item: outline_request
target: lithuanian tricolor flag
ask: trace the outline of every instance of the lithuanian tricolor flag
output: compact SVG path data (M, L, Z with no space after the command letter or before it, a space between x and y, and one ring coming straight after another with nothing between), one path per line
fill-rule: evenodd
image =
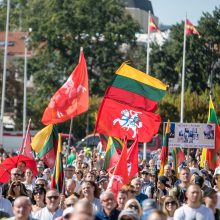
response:
M62 155L62 140L61 135L59 132L58 139L58 145L56 157L55 167L53 171L51 182L51 189L55 188L56 189L61 193L63 189L64 174L63 170Z
M159 176L163 175L164 171L164 167L168 162L168 145L170 130L170 122L168 119L168 122L166 124L165 131L163 135L163 144L160 156L161 163L160 168L159 174L158 174Z
M116 74L112 84L108 89L105 96L107 98L113 99L118 101L122 101L122 102L134 107L142 108L146 111L150 111L154 112L157 108L157 104L164 96L166 92L167 86L159 80L124 63L123 63L116 72Z
M58 134L56 126L51 124L47 126L38 132L33 138L31 144L32 148L38 155L38 157L42 159L49 168L53 168L56 156L58 140Z
M119 157L118 153L117 152L115 144L112 137L108 137L108 141L105 155L104 160L103 166L101 167L105 170L108 170L115 166L118 161ZM122 140L121 142L119 138L116 139L121 143L121 148L122 146Z

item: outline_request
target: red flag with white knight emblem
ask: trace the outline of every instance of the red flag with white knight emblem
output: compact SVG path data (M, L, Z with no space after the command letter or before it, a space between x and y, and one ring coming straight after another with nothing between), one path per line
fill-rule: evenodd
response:
M44 112L42 119L42 123L46 125L60 123L70 119L88 110L89 91L88 86L88 76L86 63L83 52L81 50L79 62L68 79L62 87L55 93L50 102L48 106Z
M140 142L147 142L151 140L153 136L157 133L160 125L161 120L160 115L150 112L144 111L143 109L135 108L108 98L104 98L100 107L97 120L96 127L96 132L104 134L109 136L118 137L123 139L126 134L128 140L135 140L138 133L138 138Z

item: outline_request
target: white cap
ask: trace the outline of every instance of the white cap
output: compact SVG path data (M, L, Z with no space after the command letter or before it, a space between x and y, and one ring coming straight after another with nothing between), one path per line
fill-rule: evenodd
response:
M67 207L69 208L64 209L62 216L64 217L68 214L72 214L74 210L74 208L72 207Z

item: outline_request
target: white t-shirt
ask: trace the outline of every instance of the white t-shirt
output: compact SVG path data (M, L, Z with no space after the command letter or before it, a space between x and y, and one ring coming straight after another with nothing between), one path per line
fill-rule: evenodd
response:
M183 206L177 209L174 214L174 220L214 220L214 216L212 210L203 205L202 205L198 208L192 208L187 205L183 205Z

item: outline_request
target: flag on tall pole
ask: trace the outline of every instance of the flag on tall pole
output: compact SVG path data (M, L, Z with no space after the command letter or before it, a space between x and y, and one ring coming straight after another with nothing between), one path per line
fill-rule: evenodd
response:
M56 126L51 124L47 126L41 130L33 137L32 142L32 149L37 153L39 158L42 159L49 168L53 168L54 166L56 156L58 141L58 134Z
M169 140L170 128L170 123L169 119L167 123L166 123L164 132L163 137L163 144L160 156L161 163L160 168L159 174L158 174L159 176L163 175L164 171L164 167L168 162L168 144Z
M89 95L88 82L88 76L86 62L84 55L83 50L81 49L79 62L68 79L56 93L52 97L48 106L45 110L42 119L42 123L46 125L60 123L72 118L88 110Z
M33 158L31 143L31 137L30 128L31 120L30 118L26 132L23 138L22 145L19 151L19 154L22 154L31 158Z
M187 19L186 20L186 36L187 36L191 35L189 34L200 35L199 33L192 23Z
M220 151L220 128L217 115L214 107L211 95L210 96L209 106L208 123L216 124L215 137L215 149L207 149L206 152L206 159L208 163L208 165L210 169L214 169L219 165L217 159L217 157Z
M56 157L55 167L53 171L51 182L51 189L55 188L56 189L61 193L63 189L64 177L63 167L62 156L62 140L60 132L58 135L58 145Z

